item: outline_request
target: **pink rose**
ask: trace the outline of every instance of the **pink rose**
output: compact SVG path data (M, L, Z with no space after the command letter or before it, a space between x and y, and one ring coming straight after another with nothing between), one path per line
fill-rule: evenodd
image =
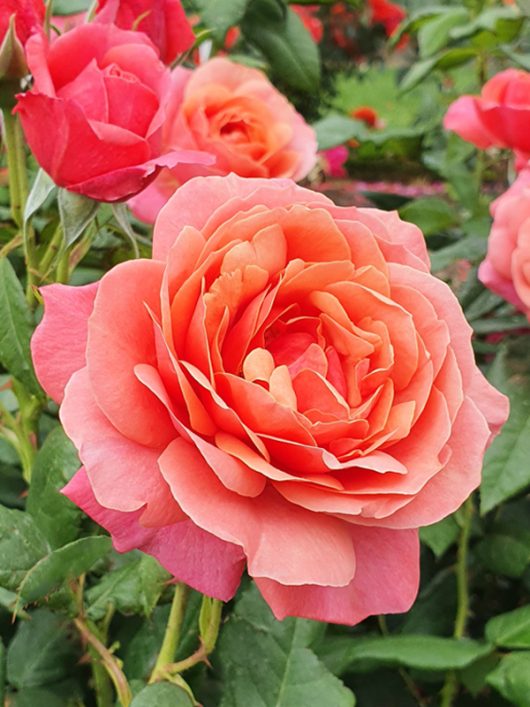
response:
M98 0L98 7L96 17L96 22L112 23L123 29L130 30L132 29L146 33L159 50L161 59L167 64L171 64L180 54L188 50L194 44L195 36L186 16L180 0Z
M530 170L524 170L509 189L492 203L491 212L494 219L489 237L487 256L479 268L479 277L485 286L512 303L530 318Z
M484 448L507 416L507 400L487 383L474 362L470 329L450 288L429 274L429 263L421 231L394 214L373 209L339 208L323 195L296 186L291 180L243 179L233 176L194 179L179 189L160 214L154 231L154 259L128 261L111 269L99 283L80 288L56 285L43 288L46 314L31 343L40 383L61 404L60 415L66 431L79 450L83 466L63 492L110 532L119 552L138 548L155 556L176 577L204 593L227 601L234 594L245 566L278 619L290 614L351 625L371 614L407 611L418 592L418 528L452 513L479 483Z
M37 161L58 185L100 201L111 202L128 198L145 187L156 175L163 166L172 166L181 161L211 163L213 158L196 152L164 150L161 141L161 127L165 119L170 76L169 71L158 58L157 50L145 34L118 29L115 25L87 24L78 27L57 38L49 45L42 35L32 35L26 46L26 56L34 81L32 89L18 96L17 111L20 117L27 141Z
M278 92L261 71L248 68L224 58L215 58L192 71L179 67L173 74L173 88L163 134L165 149L203 150L216 156L215 166L209 167L179 165L173 170L164 170L156 181L150 187L131 202L134 213L143 220L153 223L159 211L180 184L195 176L204 175L224 175L232 172L245 177L289 177L298 181L307 175L316 162L316 138L314 132L282 94Z
M530 132L528 128L530 117L530 72L510 68L497 74L484 85L480 96L462 96L450 106L444 120L444 127L457 133L460 137L482 149L493 146L510 148L522 154L524 160L530 153Z

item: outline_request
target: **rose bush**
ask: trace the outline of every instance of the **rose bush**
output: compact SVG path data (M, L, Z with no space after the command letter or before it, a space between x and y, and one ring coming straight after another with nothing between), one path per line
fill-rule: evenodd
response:
M263 72L243 66L224 58L216 58L193 70L178 68L173 74L172 93L163 132L163 143L167 149L202 150L215 155L216 163L210 167L180 165L171 170L164 170L150 187L130 203L137 217L152 223L159 211L178 186L194 176L205 175L223 175L233 172L245 177L287 177L298 180L306 176L316 162L316 138L313 130L269 81Z
M3 0L0 9L0 78L15 78L23 76L27 71L24 58L23 47L32 34L42 29L45 13L44 0ZM14 36L10 35L9 28L14 17Z
M184 11L180 0L98 0L96 16L96 22L113 23L123 29L130 30L134 29L146 33L160 51L161 59L168 64L172 63L178 55L187 50L193 45L195 37Z
M527 128L530 117L530 73L522 70L510 68L497 74L484 84L480 96L465 95L457 99L450 107L444 119L444 127L457 133L460 137L482 149L493 146L510 148L518 152L521 162L527 161L530 154L530 133Z
M114 201L127 198L145 187L156 175L162 166L173 166L182 161L212 163L213 157L195 152L162 150L161 128L165 119L170 73L158 58L156 48L144 33L121 30L112 25L89 24L77 27L49 43L44 36L35 33L26 44L26 56L34 81L31 91L19 95L17 108L28 143L37 161L58 185L101 201Z
M45 315L31 343L36 370L43 387L61 405L60 418L84 465L63 492L110 532L119 551L139 548L157 557L176 577L205 593L226 600L233 596L245 565L278 619L291 614L351 625L374 613L406 611L418 590L418 528L452 513L479 483L483 453L491 437L507 417L507 401L485 381L474 362L469 329L454 294L431 274L422 233L393 214L376 210L336 207L329 199L286 180L246 180L233 176L194 179L181 188L162 211L155 226L153 260L128 261L110 270L99 283L82 287L55 285L43 288Z
M483 284L516 306L530 318L530 171L526 170L521 172L517 179L507 191L495 200L491 206L491 213L494 219L488 241L488 254L479 269L479 277Z

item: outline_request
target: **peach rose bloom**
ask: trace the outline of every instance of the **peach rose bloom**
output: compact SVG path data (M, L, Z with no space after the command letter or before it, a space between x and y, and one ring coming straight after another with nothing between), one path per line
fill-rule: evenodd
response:
M278 619L291 615L352 625L371 614L407 611L417 594L419 566L417 528L451 514L479 484L484 450L507 416L507 400L487 383L474 362L470 328L451 289L431 275L422 232L393 214L373 209L341 208L322 195L296 186L291 180L242 179L233 175L193 179L178 190L161 212L155 225L153 260L134 260L117 265L95 284L83 287L53 285L43 288L45 315L31 343L36 369L46 391L59 403L61 422L78 449L83 466L63 492L112 534L117 551L140 549L155 556L177 578L206 594L228 601L234 594L245 566Z
M491 207L491 213L494 219L488 242L488 250L486 258L479 267L479 277L484 285L513 304L530 318L530 170L524 170L518 177L509 189L494 201Z
M270 82L264 73L223 58L215 58L194 70L178 68L173 72L173 86L163 133L163 144L168 149L180 148L205 151L215 156L217 162L211 167L181 167L164 170L151 186L129 202L136 216L149 223L153 223L159 211L179 185L196 176L236 174L245 177L261 177L266 178L287 177L298 181L305 177L316 164L317 141L314 131L288 101Z

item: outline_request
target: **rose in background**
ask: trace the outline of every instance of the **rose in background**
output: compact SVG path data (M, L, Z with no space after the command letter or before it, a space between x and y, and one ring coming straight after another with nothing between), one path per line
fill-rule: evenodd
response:
M164 170L153 184L129 203L136 216L151 224L160 210L178 186L196 175L223 175L233 172L244 177L287 177L297 180L304 178L315 165L317 148L315 133L283 95L273 86L263 72L243 66L224 58L216 58L193 70L178 68L173 73L172 92L164 125L162 141L165 149L201 150L215 155L215 164L209 167L197 165L180 165L170 170Z
M319 152L319 158L325 176L336 179L339 179L347 177L347 173L345 165L349 155L348 147L342 145Z
M2 0L0 7L0 78L15 79L24 76L27 71L23 48L28 39L33 33L41 31L45 14L44 0Z
M37 161L58 185L100 201L115 201L127 198L144 188L163 166L174 166L180 161L211 163L213 158L208 155L163 149L161 129L165 119L170 79L169 71L160 60L156 48L144 33L121 30L113 25L89 24L75 28L49 43L41 34L30 37L26 47L27 62L34 79L32 90L19 95L16 111L20 117L27 141Z
M465 95L459 98L451 105L444 119L444 127L455 132L461 137L482 150L492 146L516 150L519 165L522 166L527 162L530 155L530 132L528 128L530 121L530 73L517 69L511 68L497 74L484 84L480 96Z
M370 10L371 18L371 22L375 24L379 24L383 25L385 32L388 37L392 36L401 22L406 18L407 14L405 10L400 5L393 3L388 0L369 0L368 3Z
M193 45L195 37L180 0L98 0L95 22L112 23L123 29L144 32L152 41L159 50L162 61L167 64L171 64L180 54L189 49Z
M507 400L488 384L474 363L470 331L455 295L430 273L424 240L419 229L393 214L372 209L340 208L324 196L282 180L243 179L232 176L194 179L179 189L159 215L154 232L154 259L129 261L110 270L99 283L79 288L55 285L42 289L46 313L31 343L37 374L46 391L61 405L60 418L84 465L63 492L110 532L119 551L137 548L152 554L179 579L209 595L226 600L234 595L245 565L278 619L290 614L351 625L372 614L407 611L417 593L419 568L417 528L452 513L479 483L484 450L507 416Z
M517 179L507 191L495 200L491 206L491 213L494 220L489 237L487 257L479 267L479 277L483 284L513 304L530 318L530 170L521 171Z

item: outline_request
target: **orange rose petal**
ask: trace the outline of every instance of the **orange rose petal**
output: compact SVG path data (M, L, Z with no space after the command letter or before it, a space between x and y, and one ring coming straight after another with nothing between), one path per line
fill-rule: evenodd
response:
M349 411L349 407L347 403L326 379L320 374L312 370L307 369L303 369L294 377L292 382L298 403L298 411L303 412L310 409L316 410L335 415L338 419L347 418Z
M115 427L128 438L141 444L156 447L168 443L174 435L173 428L165 409L137 379L134 373L134 366L138 363L156 364L155 338L151 318L146 308L145 303L155 312L159 311L160 291L164 265L157 261L136 260L122 263L111 270L101 279L89 325L87 351L87 364L91 383L97 404ZM130 415L131 408L137 411L136 415Z
M469 495L480 483L483 455L490 436L489 428L482 415L477 414L477 407L470 399L466 397L459 411L450 441L451 455L445 467L432 477L416 495L411 497L410 502L401 510L384 519L384 526L394 528L417 527L434 523L458 509L461 504L462 494ZM378 520L377 525L383 525Z
M98 503L108 508L126 512L144 509L142 518L146 525L161 526L184 519L184 515L169 492L169 488L160 475L158 467L158 458L162 450L144 446L127 439L114 428L98 407L94 399L87 370L83 368L73 375L67 387L64 401L61 407L61 421L66 432L76 445Z
M355 573L355 558L348 530L340 521L322 514L316 515L303 509L290 506L274 491L268 489L257 499L246 498L228 491L221 483L192 445L178 438L169 445L160 458L161 472L186 513L198 526L224 540L243 546L247 558L249 575L259 577L263 576L288 584L321 584L327 586L345 586ZM330 554L341 561L329 563Z
M220 373L215 376L216 389L229 406L234 409L241 418L243 422L258 434L279 434L289 439L308 444L312 443L312 438L302 420L302 416L284 405L280 405L269 392L259 386L231 374Z
M287 616L304 616L311 619L353 625L374 614L383 613L402 613L409 610L417 595L419 584L419 543L417 530L392 531L381 528L363 528L353 525L351 530L357 561L355 576L347 587L338 588L311 586L290 587L271 580L259 578L255 580L265 600L269 605L277 619L282 620Z
M354 283L339 283L339 285L331 284L328 290L339 298L351 319L355 321L360 315L383 321L388 328L394 352L394 369L391 376L395 382L397 389L404 388L409 382L417 366L417 336L413 323L412 316L398 305L376 293Z

